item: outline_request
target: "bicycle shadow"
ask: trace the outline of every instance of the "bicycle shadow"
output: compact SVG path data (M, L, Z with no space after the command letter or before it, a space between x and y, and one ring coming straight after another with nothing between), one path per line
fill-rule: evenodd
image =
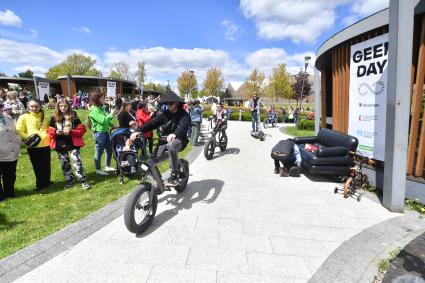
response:
M236 155L240 153L240 149L238 148L227 148L225 151L221 152L222 151L215 152L211 160L213 160L217 158L221 157L225 155Z
M136 237L141 238L149 235L154 232L160 227L177 215L178 215L179 211L192 208L193 204L200 202L203 202L209 204L214 202L220 194L224 185L223 180L211 179L206 179L208 180L197 181L189 183L185 191L181 193L171 194L166 195L158 199L158 203L167 202L165 204L175 206L172 208L164 211L156 215L152 224L146 231L140 234L136 234Z

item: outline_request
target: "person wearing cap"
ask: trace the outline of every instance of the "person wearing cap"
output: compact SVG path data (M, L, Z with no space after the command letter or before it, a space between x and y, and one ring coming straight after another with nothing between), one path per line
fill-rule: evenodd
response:
M14 186L16 178L16 171L17 161L21 147L22 139L16 131L16 127L14 119L8 115L4 113L5 109L12 109L11 105L5 105L0 101L0 201L2 201L9 197L14 197Z
M145 132L160 128L161 136L166 136L166 144L160 146L158 151L160 154L167 149L169 154L169 167L171 170L171 176L165 183L166 186L177 186L179 177L178 172L178 153L186 147L189 141L187 136L187 132L190 126L190 116L183 108L183 102L177 94L171 91L165 94L160 100L160 104L167 104L167 110L157 115L154 119L138 128L134 134L130 137L134 140L141 132Z

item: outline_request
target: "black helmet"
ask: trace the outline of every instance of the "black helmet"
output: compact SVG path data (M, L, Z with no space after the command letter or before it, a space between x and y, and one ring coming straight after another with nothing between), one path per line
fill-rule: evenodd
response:
M165 93L160 100L159 103L164 104L164 103L173 102L182 103L183 101L175 92L171 91L166 93Z

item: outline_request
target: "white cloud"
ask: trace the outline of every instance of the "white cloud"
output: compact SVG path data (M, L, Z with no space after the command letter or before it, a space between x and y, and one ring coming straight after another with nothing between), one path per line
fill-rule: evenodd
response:
M243 28L239 26L233 22L228 20L224 20L221 24L226 29L225 34L225 38L230 41L236 41L238 36L243 32Z
M255 0L241 0L240 7L245 17L254 19L258 30L258 37L268 40L275 40L290 39L297 43L303 42L308 43L314 43L319 36L325 31L330 29L333 25L337 16L335 9L338 5L345 3L348 0L305 0L301 1L285 0L265 0L261 1Z
M38 37L38 32L34 29L30 29L31 37L36 38Z
M157 78L171 76L179 76L183 70L189 69L194 70L198 78L204 78L208 68L212 66L218 66L222 69L223 75L229 78L235 78L246 75L243 69L236 60L232 59L228 53L222 50L217 50L197 48L191 49L179 49L175 48L153 47L155 48L137 49L131 49L126 52L111 51L105 52L105 63L109 65L120 61L128 63L132 71L137 70L137 62L142 61L146 63L147 72L149 77Z
M21 27L22 25L22 21L19 16L16 15L13 11L9 10L3 10L5 11L0 11L0 25L9 26Z
M89 34L91 33L91 31L88 27L84 26L80 26L78 27L74 27L73 30L75 31L84 33Z
M34 75L37 76L43 77L44 75L48 70L48 68L40 66L34 65L25 65L21 66L18 66L11 69L17 72L23 72L29 69L33 71Z
M372 0L374 1L366 0L354 0L351 9L353 13L362 17L365 17L370 15L383 9L388 8L389 4L389 0Z
M272 73L272 69L281 63L285 63L287 71L292 74L299 73L300 68L304 68L305 56L311 56L308 67L307 71L311 74L314 72L313 68L315 60L315 54L312 52L308 52L293 54L288 54L284 49L278 48L267 48L258 50L250 54L246 58L246 62L250 68L258 68L262 71L268 76Z

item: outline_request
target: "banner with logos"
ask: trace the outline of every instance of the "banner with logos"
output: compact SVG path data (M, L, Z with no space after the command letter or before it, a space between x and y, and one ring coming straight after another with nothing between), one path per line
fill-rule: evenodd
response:
M357 137L359 141L357 152L363 156L384 161L385 151L386 115L387 85L388 49L388 34L385 34L351 46L350 73L349 104L349 121L348 134Z
M42 100L43 100L45 95L47 94L48 98L50 95L50 84L46 82L38 82L38 91L39 99Z
M116 97L116 82L108 81L107 82L107 96Z

